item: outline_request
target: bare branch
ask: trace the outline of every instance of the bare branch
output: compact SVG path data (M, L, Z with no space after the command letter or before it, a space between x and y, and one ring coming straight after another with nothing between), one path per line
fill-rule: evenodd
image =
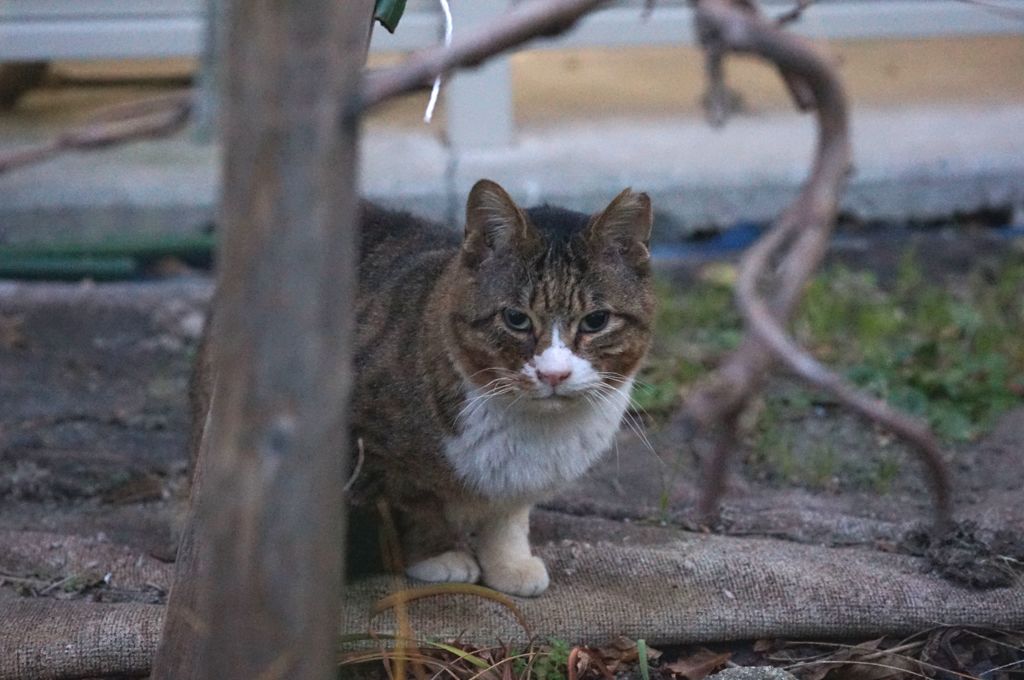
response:
M189 92L146 99L119 105L102 110L92 117L91 122L80 128L64 133L52 140L34 145L0 153L0 174L21 167L42 161L66 151L95 149L138 139L156 137L170 134L182 128L188 120L191 109L191 96Z
M1024 10L1014 7L1010 7L986 0L959 0L961 3L973 5L981 9L1002 17L1019 21L1024 21Z
M784 26L798 20L806 9L816 1L814 0L797 0L795 6L783 14L776 17L775 21L778 26Z
M764 237L744 257L737 286L738 301L749 332L740 349L733 353L707 384L687 401L688 412L704 424L717 423L724 427L708 468L709 484L700 508L708 512L717 505L733 443L730 438L739 413L762 385L766 371L777 360L814 385L831 392L842 403L889 428L915 445L929 470L939 524L947 522L950 516L950 486L948 472L934 437L924 425L859 392L808 355L789 338L784 329L807 282L822 260L835 218L840 193L850 166L849 132L845 93L833 68L806 42L783 31L751 10L747 1L698 0L696 19L705 48L720 55L730 51L755 54L776 65L788 82L799 83L815 106L819 135L813 168L799 196ZM772 262L778 262L771 300L762 299L757 289Z
M389 98L429 86L436 77L459 67L476 66L488 58L523 44L537 37L549 37L561 34L573 27L579 18L609 0L532 0L518 5L512 10L491 22L485 27L455 40L449 48L439 47L416 52L398 66L369 74L365 80L359 107L363 110L370 108Z
M705 70L707 87L701 101L708 123L714 127L722 127L732 115L742 108L742 99L738 92L729 87L725 81L723 66L723 53L715 47L709 46L705 51Z
M697 20L697 35L705 50L705 69L707 77L707 88L702 99L702 105L709 123L715 127L720 127L740 108L741 96L725 84L722 64L726 48L714 32L713 26ZM795 105L800 111L812 111L816 105L811 88L796 74L779 69L780 75L783 79ZM760 19L762 15L758 6L754 0L732 0L733 9L748 16L752 19ZM814 0L799 0L799 10L793 19L799 16L803 8L809 5ZM776 25L782 25L783 21L776 19Z
M429 86L435 78L456 68L475 66L488 58L521 45L535 38L559 35L573 27L578 19L609 0L533 0L520 4L482 29L458 39L449 47L438 47L414 53L402 65L366 74L356 110L348 110L348 115L366 110L394 96ZM39 162L64 152L111 145L146 137L153 137L174 133L187 121L191 105L189 93L183 93L114 107L101 113L87 126L62 135L51 141L0 154L0 173Z
M703 468L703 476L704 490L699 503L698 512L703 521L709 521L716 516L718 501L725 492L731 454L738 442L736 435L739 427L739 410L725 416L720 424L714 449L705 462Z

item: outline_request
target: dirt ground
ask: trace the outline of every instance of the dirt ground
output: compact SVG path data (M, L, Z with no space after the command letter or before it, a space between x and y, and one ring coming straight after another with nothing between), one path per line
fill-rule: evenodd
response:
M142 549L158 565L173 559L174 528L185 481L186 383L192 354L211 290L209 276L197 274L167 280L104 285L0 284L0 530L76 535L87 541ZM706 437L692 432L679 416L646 421L646 441L624 429L613 452L582 481L545 505L535 520L535 541L563 539L552 534L552 515L590 516L654 528L664 526L840 545L870 545L886 551L928 551L912 531L928 521L930 501L918 467L888 436L828 403L816 404L791 419L805 435L834 441L839 471L854 469L883 448L900 455L901 464L885 489L836 476L818 485L795 484L767 473L757 462L757 442L748 439L739 453L718 523L704 528L694 509L701 487L698 461L708 452ZM1024 528L1024 402L1002 415L991 430L976 440L951 447L958 517L969 522L969 557L984 553L996 536L1019 538ZM991 231L973 235L926 232L910 235L848 234L836 241L830 257L853 268L870 268L883 280L894 271L908 238L913 238L933 275L952 279L992 257L1003 256L1011 241ZM165 596L162 583L125 593L103 583L99 574L53 587L52 575L19 571L18 556L0 546L0 580L7 591L109 600L134 599L157 602ZM659 266L673 286L686 287L705 259L663 261ZM778 378L768 391L786 389L789 381Z

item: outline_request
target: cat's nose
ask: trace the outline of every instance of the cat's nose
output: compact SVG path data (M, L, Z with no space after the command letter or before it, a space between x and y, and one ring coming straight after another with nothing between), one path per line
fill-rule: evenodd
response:
M571 370L559 370L547 372L537 370L537 376L540 381L554 388L566 380L571 376Z

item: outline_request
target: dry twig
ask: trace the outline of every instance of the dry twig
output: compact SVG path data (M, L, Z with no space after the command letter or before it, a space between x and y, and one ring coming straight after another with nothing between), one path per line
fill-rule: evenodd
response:
M94 149L138 139L156 137L170 134L182 128L187 121L191 110L191 92L184 92L117 105L100 111L84 126L64 133L49 141L0 153L0 174L13 169L40 162L67 151Z
M925 425L856 390L801 349L788 336L783 326L789 320L808 280L822 260L836 215L839 197L850 167L849 135L845 93L833 68L806 42L783 31L750 9L747 0L697 0L698 33L708 51L720 56L728 52L755 54L776 65L787 81L800 83L813 98L820 133L812 170L800 194L770 230L743 258L736 293L749 332L741 348L731 355L708 383L687 401L688 410L699 422L721 426L720 439L707 467L709 483L700 507L703 513L711 515L721 494L737 418L753 394L761 388L766 372L777 359L802 378L832 393L840 402L892 430L916 446L928 468L936 504L936 518L941 525L947 523L951 515L949 474L934 438ZM758 289L770 267L773 271L770 300L761 296Z
M1019 21L1024 20L1024 11L1017 7L1008 6L987 0L959 0L961 3L973 5L983 10L1005 18Z
M487 59L536 38L559 35L570 29L578 19L609 0L534 0L521 4L484 28L458 39L449 47L437 47L416 52L398 66L370 73L365 78L356 113L364 111L394 96L429 86L436 77L457 68L476 66ZM141 138L171 134L181 128L187 120L191 109L190 95L186 93L118 106L117 121L111 121L111 111L105 111L102 119L41 144L0 154L0 173L39 162L67 151L102 147ZM161 106L153 106L159 99Z
M429 86L437 76L443 75L456 68L476 66L489 58L539 37L551 37L565 32L575 25L578 19L609 0L533 0L518 5L512 10L490 22L487 26L456 39L450 47L437 47L416 52L399 65L369 74L365 80L359 108L366 110L392 97Z
M796 0L794 7L782 14L776 17L775 21L779 26L783 26L799 19L807 8L815 2L815 0Z
M570 29L578 19L609 0L533 0L522 4L482 29L466 35L448 47L437 47L415 53L398 66L370 73L366 77L355 113L364 111L394 96L429 86L435 78L457 68L475 66L489 58L523 44L535 38L559 35ZM118 105L104 111L86 126L63 134L50 141L0 154L0 174L13 169L37 163L64 152L104 147L137 139L172 134L187 122L191 109L190 92Z

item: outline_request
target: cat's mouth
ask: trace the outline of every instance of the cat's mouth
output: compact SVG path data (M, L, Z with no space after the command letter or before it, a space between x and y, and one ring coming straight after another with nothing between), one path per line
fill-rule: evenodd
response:
M542 391L535 388L534 392L531 396L531 402L546 407L554 408L579 402L585 392L577 389L569 391L549 387Z
M557 402L562 401L573 401L579 398L579 393L561 393L553 392L546 395L542 395L534 397L535 400L546 401L553 401Z
M534 396L529 399L529 410L537 414L558 413L569 410L575 410L576 406L580 401L577 394L550 394L545 396Z

